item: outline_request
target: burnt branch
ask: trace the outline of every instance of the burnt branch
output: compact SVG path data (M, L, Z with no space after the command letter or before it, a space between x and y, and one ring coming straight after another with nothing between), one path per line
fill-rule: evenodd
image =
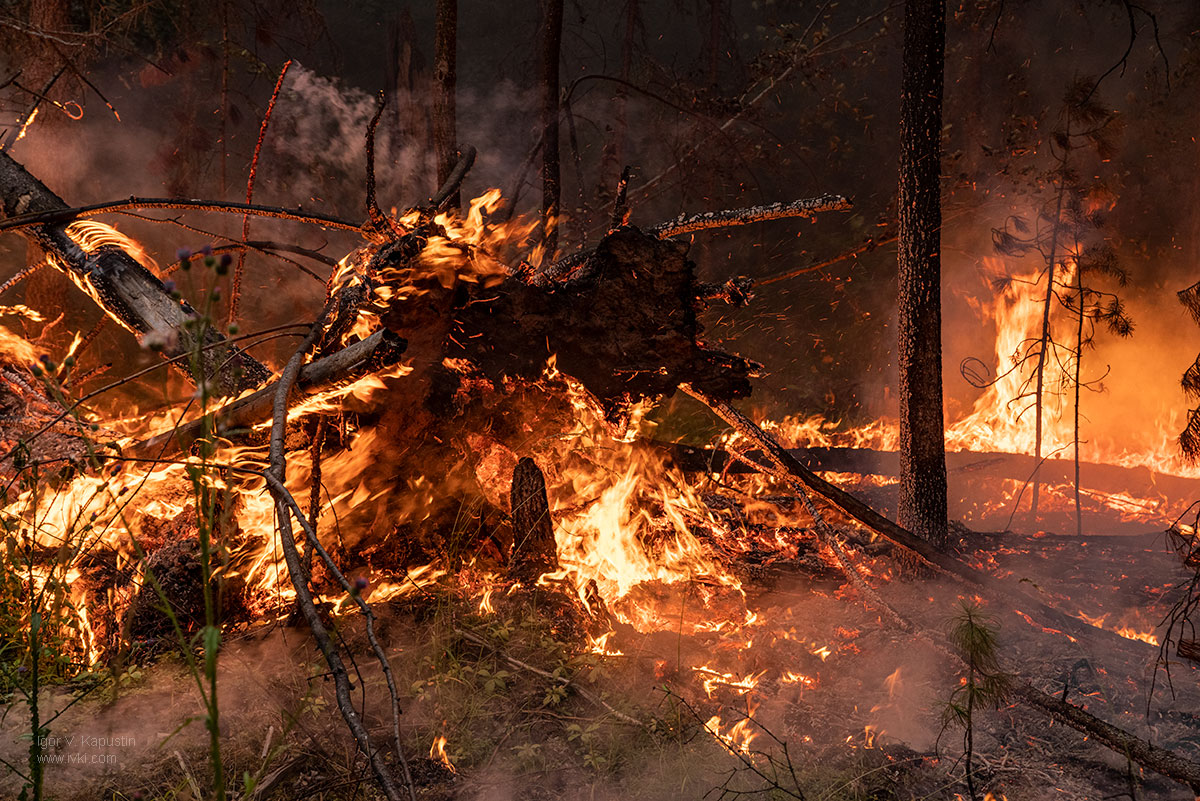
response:
M120 246L105 242L90 245L82 234L72 234L70 214L62 220L22 226L22 234L49 255L52 264L63 271L113 319L135 335L143 336L153 332L163 340L163 354L169 357L195 352L199 346L225 342L224 337L209 327L198 333L193 323L197 313L191 306L172 297L162 282ZM1 227L18 219L69 213L66 204L6 153L0 153L0 210L7 219L0 223ZM204 381L212 383L224 394L233 394L258 386L269 377L270 371L262 364L231 344L201 351L200 373Z
M1187 786L1196 794L1200 794L1200 764L1148 742L1104 721L1065 701L1042 691L1027 683L1014 688L1014 693L1020 700L1084 734L1137 764Z
M737 226L764 221L800 217L809 217L824 211L843 211L852 209L852 203L843 196L828 194L819 197L738 209L732 209L689 215L682 215L672 221L664 222L646 229L646 233L664 239L695 231ZM543 283L561 279L570 275L587 263L593 257L595 250L572 254L557 261L538 274L534 279Z
M660 238L666 238L702 230L728 227L786 218L807 218L824 211L846 211L852 208L851 202L843 196L828 194L819 197L786 202L781 202L752 207L703 213L691 215L682 215L674 220L651 227L647 232Z
M385 366L394 362L404 350L404 342L385 331L380 331L329 356L304 365L289 391L289 402L291 406L340 382L359 377L374 367ZM229 436L259 424L269 418L273 400L281 384L281 379L247 396L238 399L214 412L221 437ZM124 447L125 454L133 457L186 452L204 431L204 420L200 419Z
M351 697L351 685L345 665L317 610L293 535L291 521L293 513L307 534L310 530L302 510L286 488L286 462L284 439L289 407L289 396L301 373L301 369L308 352L322 336L324 323L332 308L332 303L327 303L303 341L286 365L275 390L273 401L273 419L270 439L268 469L263 475L276 502L276 518L283 552L300 610L328 664L335 683L335 692L338 706L361 751L368 759L379 786L389 801L400 801L401 795L380 750L376 749ZM393 702L393 715L398 717L398 701L385 656L383 661ZM368 613L368 631L374 647L379 648L373 632L372 619ZM314 532L309 544L325 557ZM411 779L406 774L410 801L415 801ZM336 566L329 559L327 566L336 572ZM344 588L354 595L353 588L347 583ZM397 757L404 759L402 750ZM336 575L345 582L339 571Z
M1078 637L1103 638L1108 647L1127 653L1144 651L1140 644L1103 629L1097 628L1049 606L1022 588L1009 586L998 591L990 577L942 551L877 512L850 494L824 480L802 464L756 424L726 402L710 396L693 386L681 385L681 389L707 406L718 416L760 450L765 457L760 460L750 459L733 450L730 455L795 487L811 490L858 522L900 548L916 561L971 585L975 591L1000 592L1021 603L1021 609L1034 610L1061 630Z
M288 59L283 65L263 117L251 162L247 181L246 204L252 203L257 170L262 148L273 111L292 60ZM232 284L229 313L229 320L236 320L244 269L245 251L239 251ZM243 244L248 240L250 228L250 214L243 214L242 237Z
M30 204L28 200L16 204L13 214L0 222L0 232L47 224L65 223L81 217L88 217L106 213L152 209L183 210L233 214L247 213L253 216L287 220L335 229L362 233L362 225L330 215L305 211L300 205L293 209L283 207L225 201L177 198L156 198L131 196L127 199L46 211L29 211Z
M427 214L435 213L446 205L458 192L462 184L473 165L477 155L477 149L471 145L463 145L460 151L459 160L442 185L438 190L420 209Z

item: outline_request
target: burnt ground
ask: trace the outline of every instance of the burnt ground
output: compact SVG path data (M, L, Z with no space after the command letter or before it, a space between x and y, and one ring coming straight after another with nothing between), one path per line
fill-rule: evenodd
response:
M479 611L489 577L464 571L414 594L377 604L382 634L401 689L403 739L420 799L597 798L698 798L732 789L767 799L798 791L817 799L952 799L965 796L962 729L944 726L944 712L963 670L945 650L946 632L962 603L978 601L961 584L912 572L876 544L854 552L860 568L882 599L918 625L920 634L904 633L869 608L824 559L803 527L794 527L795 549L787 559L753 547L736 556L746 595L701 579L685 584L643 586L618 610L627 616L598 654L566 607L539 596L492 594L493 611ZM257 789L241 797L343 799L377 797L337 713L325 668L304 629L263 624L229 631L221 657L222 729L230 775L252 777ZM54 722L53 734L99 737L97 745L52 748L60 754L109 755L113 761L54 764L47 771L51 793L58 799L184 798L207 785L207 746L195 686L177 652L99 680L102 686ZM1102 634L1074 641L1025 617L1020 608L985 604L998 629L1000 655L1005 668L1127 730L1193 759L1200 759L1200 689L1195 668L1173 659L1170 687L1156 667L1158 648ZM996 578L998 587L1022 585L1062 611L1090 616L1106 628L1153 632L1186 573L1160 532L1075 537L1048 533L980 534L961 529L960 555ZM1125 759L1023 705L1007 704L975 714L975 763L978 787L1014 799L1108 798L1191 799L1186 788L1130 766ZM386 738L390 725L357 617L334 618L360 662L356 682L371 731ZM24 708L13 702L0 724L3 759L19 765L28 749ZM64 708L74 696L63 687L46 693L46 709ZM443 736L452 771L431 748ZM746 757L737 725L754 735ZM16 793L20 784L10 775L0 793ZM733 730L732 751L714 739Z

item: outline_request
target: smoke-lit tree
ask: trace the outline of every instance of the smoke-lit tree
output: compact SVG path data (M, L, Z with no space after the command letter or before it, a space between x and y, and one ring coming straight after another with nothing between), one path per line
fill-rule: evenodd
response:
M941 351L940 248L941 225L940 179L945 28L945 0L907 0L905 7L900 128L898 337L901 473L898 511L900 523L926 540L942 545L947 539L947 493L944 442Z
M1109 193L1099 177L1085 180L1075 165L1089 155L1102 163L1111 159L1119 123L1116 113L1101 103L1096 94L1094 81L1075 81L1065 96L1060 125L1050 139L1055 166L1043 179L1052 192L1048 208L1039 214L1032 226L1021 217L1010 217L1003 228L993 230L993 241L997 252L1010 256L1037 255L1044 265L1035 279L1038 287L1044 284L1041 335L1026 342L1013 369L1032 366L1019 399L1029 399L1035 418L1035 466L1032 481L1031 518L1037 521L1040 489L1039 471L1043 458L1047 395L1073 392L1073 432L1074 486L1077 532L1082 533L1080 462L1081 390L1099 388L1099 379L1084 379L1082 369L1083 353L1094 345L1097 326L1105 326L1110 333L1127 338L1134 329L1118 294L1100 288L1092 282L1105 277L1123 288L1128 280L1112 246L1105 241L1103 228ZM1053 323L1055 308L1064 308L1073 322L1069 339L1056 338ZM1047 388L1047 368L1057 363L1062 377L1058 387ZM1001 287L1016 279L1008 278L1000 282Z

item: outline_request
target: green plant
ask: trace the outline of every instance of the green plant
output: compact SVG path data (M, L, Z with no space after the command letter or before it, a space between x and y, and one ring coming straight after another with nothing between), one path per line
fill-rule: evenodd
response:
M967 669L959 685L952 693L943 713L943 727L960 726L964 733L964 750L965 776L970 798L975 801L976 797L973 766L975 713L980 708L997 708L1008 694L1009 678L1000 668L997 641L998 624L994 619L986 615L976 606L964 602L952 622L950 637L952 643L965 662Z

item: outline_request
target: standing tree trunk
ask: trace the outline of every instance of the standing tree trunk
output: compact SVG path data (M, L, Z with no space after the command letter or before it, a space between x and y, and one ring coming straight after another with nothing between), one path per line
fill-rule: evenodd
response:
M1058 258L1058 239L1067 187L1067 162L1070 151L1069 145L1071 141L1070 118L1068 114L1065 137L1068 147L1064 149L1060 167L1059 188L1052 227L1046 274L1047 286L1043 309L1043 318L1036 369L1035 400L1035 460L1030 513L1032 523L1036 526L1039 516L1040 477L1038 473L1042 460L1044 421L1045 368L1049 351L1053 346L1051 323L1051 312L1055 297L1055 276Z
M1075 260L1077 282L1076 287L1078 302L1077 337L1076 342L1074 370L1073 450L1074 460L1074 488L1077 536L1082 537L1082 523L1080 439L1081 366L1084 341L1086 310L1085 306L1086 290L1083 283L1084 267L1079 258L1080 246L1076 235L1074 248L1072 252Z
M721 22L723 13L722 0L709 0L709 24L707 50L707 81L710 88L716 91L719 81L719 70L721 43Z
M558 569L554 532L545 483L544 475L531 458L522 457L514 471L511 492L511 504L514 541L508 570L512 577L530 587L534 586L541 575Z
M597 192L602 207L616 207L618 185L626 162L627 104L628 88L619 84L614 91L611 116L612 121L608 129L611 133L609 141L603 148L600 169L600 182ZM638 25L639 0L627 0L625 9L626 15L622 49L620 79L627 82L631 80L634 42Z
M941 351L940 264L940 155L945 33L945 0L907 0L905 7L900 129L898 354L899 372L901 473L899 507L899 524L932 543L944 544L947 537L947 494L944 445Z
M434 68L433 133L437 178L437 186L444 185L457 162L456 107L457 7L457 0L437 0L436 11ZM447 203L454 208L461 208L460 192L456 190Z
M559 151L560 147L559 124L559 108L560 100L559 73L563 10L563 0L544 0L543 35L542 39L543 161L543 203L542 208L544 221L543 236L547 259L553 259L557 246L557 217L559 213L561 192Z

